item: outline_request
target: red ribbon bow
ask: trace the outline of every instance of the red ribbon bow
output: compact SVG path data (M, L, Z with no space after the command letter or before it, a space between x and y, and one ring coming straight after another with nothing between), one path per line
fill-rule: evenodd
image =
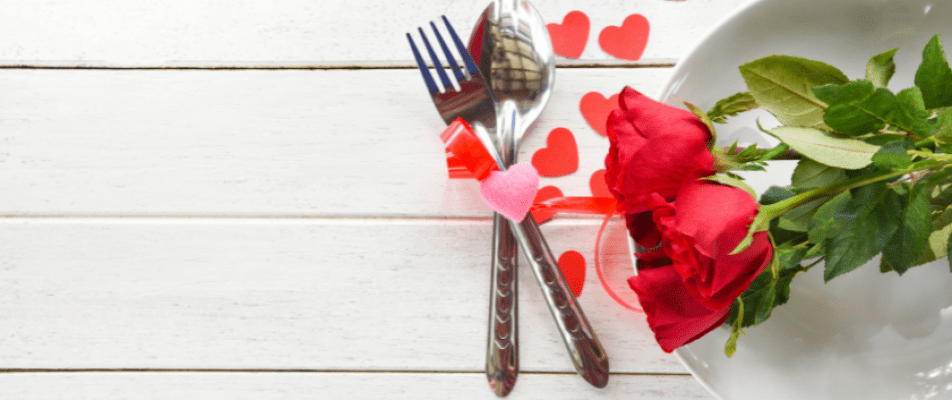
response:
M536 216L536 221L540 223L547 221L555 213L566 213L596 215L605 215L596 238L594 260L597 274L601 283L611 298L626 308L640 312L642 311L636 299L626 300L613 289L605 277L609 273L627 280L626 274L613 271L603 271L599 257L599 251L603 233L612 217L619 213L616 207L616 200L612 197L557 197L531 204L528 210ZM499 166L469 124L458 118L449 125L440 136L445 145L448 172L451 179L477 179L484 183L492 173L500 171ZM627 281L622 286L627 287Z

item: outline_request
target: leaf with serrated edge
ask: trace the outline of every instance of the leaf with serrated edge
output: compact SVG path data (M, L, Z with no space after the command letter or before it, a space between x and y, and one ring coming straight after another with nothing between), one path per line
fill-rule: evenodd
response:
M854 190L851 204L846 210L840 209L836 217L842 224L842 228L827 238L826 265L823 280L828 281L840 275L851 271L867 262L883 250L889 240L898 229L902 210L901 201L896 193L888 189L885 183L881 182L860 187Z
M945 257L949 254L948 244L949 236L952 235L952 205L937 216L933 218L932 225L932 231L929 236L928 245L920 258L916 261L914 266L921 265Z
M925 105L927 109L952 106L952 69L949 65L939 39L939 35L937 33L927 44L923 51L923 61L917 70L915 76L915 85L921 89Z
M804 270L798 264L782 269L775 278L769 269L764 271L753 281L749 287L740 297L746 307L752 309L751 312L747 312L742 316L733 313L732 318L727 321L733 325L737 318L741 318L739 325L743 328L756 325L768 319L773 308L785 304L789 299L789 286L795 276Z
M870 80L876 87L886 87L888 83L895 71L895 65L893 58L898 48L894 48L871 58L867 63L866 70L866 79Z
M829 198L821 198L805 204L790 210L785 213L779 218L778 227L785 230L801 232L808 232L813 215L819 207L823 205Z
M811 189L825 186L848 179L843 169L832 167L822 164L807 158L799 160L791 178L791 182L793 186L799 189Z
M822 62L784 55L773 55L743 64L739 68L751 95L761 107L772 113L783 125L822 128L827 127L823 121L823 114L826 104L818 99L812 92L812 88L828 84L845 84L850 80L838 69Z
M823 246L828 236L835 235L838 231L838 223L842 222L833 217L841 210L847 208L853 199L849 191L842 193L831 199L818 208L812 217L810 229L808 233L810 242L819 246Z
M910 132L918 116L914 93L906 92L902 104L892 92L885 88L876 88L869 80L857 80L844 85L826 85L813 89L815 95L829 105L824 114L824 122L832 128L850 136L856 136L880 131L888 124Z
M918 186L908 189L908 184L900 185L894 190L904 190L908 193L901 197L905 199L899 227L883 250L883 260L888 263L891 268L901 275L913 265L920 257L928 244L928 240L931 229L931 208L922 188Z
M879 150L879 146L872 145L859 140L834 136L827 131L811 128L782 126L767 131L767 133L777 138L801 154L825 165L843 169L853 170L863 168L871 163L873 155Z
M890 142L881 147L881 149L871 158L876 166L882 169L901 169L908 168L912 163L912 156L908 154L906 149L902 142Z
M740 92L726 98L719 100L707 114L713 122L720 123L726 123L728 116L735 116L742 112L758 108L759 106L749 92Z

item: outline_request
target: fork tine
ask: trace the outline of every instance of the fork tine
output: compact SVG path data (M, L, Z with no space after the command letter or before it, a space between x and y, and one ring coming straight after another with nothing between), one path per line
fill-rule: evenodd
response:
M453 89L453 85L445 71L437 56L429 42L422 28L418 28L421 36L434 65L435 69L441 80L445 91L450 91Z
M435 24L431 20L430 24L432 29L435 34L438 41L446 57L448 63L456 78L457 82L462 82L466 80L465 76L461 73L461 67L456 61L438 30Z
M408 32L406 35L417 63L419 69L431 94L437 93L440 91L430 73L425 62L422 57L411 36Z
M448 20L444 15L442 18L467 68L471 76L479 73L479 70L470 54L464 45Z

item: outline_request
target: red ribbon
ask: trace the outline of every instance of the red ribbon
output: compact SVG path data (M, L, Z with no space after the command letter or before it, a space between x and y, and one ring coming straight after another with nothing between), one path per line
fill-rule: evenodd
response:
M627 301L613 290L605 277L610 271L604 271L600 262L599 253L602 237L608 223L618 213L615 199L611 197L557 197L534 203L530 209L538 223L546 222L555 213L565 213L595 215L606 215L597 233L594 254L594 262L600 282L612 299L627 308L639 312L643 312L637 301ZM493 171L500 170L493 157L469 125L461 119L455 119L440 136L445 144L448 173L451 179L483 179Z
M448 170L450 179L467 179L474 178L482 181L492 171L500 169L490 153L468 123L458 117L441 133L441 138L445 145Z

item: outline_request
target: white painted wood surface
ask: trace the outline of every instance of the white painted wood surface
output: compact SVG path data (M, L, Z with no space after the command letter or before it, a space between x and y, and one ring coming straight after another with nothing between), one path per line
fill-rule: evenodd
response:
M483 376L489 279L490 215L471 182L446 180L439 134L443 128L410 61L403 33L445 13L465 33L487 2L263 1L179 0L158 2L109 0L24 2L0 0L0 131L0 399L79 399L494 398ZM528 161L552 128L572 129L581 150L579 172L562 178L543 178L543 185L558 185L566 195L588 195L589 174L601 168L609 144L586 124L577 107L586 92L617 93L626 84L655 96L676 61L720 18L739 6L744 0L661 0L584 2L561 0L536 0L548 22L559 22L569 10L584 10L592 20L592 31L581 61L561 60L553 99L522 147L521 158ZM510 398L712 399L673 357L658 350L642 316L616 305L600 286L592 266L598 218L566 216L542 226L554 252L580 250L588 264L586 288L579 300L610 355L613 374L607 389L593 389L575 375L530 273L520 275L521 376ZM617 61L597 47L598 32L633 12L647 16L652 30L642 61ZM617 219L610 225L601 258L612 266L626 266L623 224Z
M490 1L445 0L430 2L359 0L343 1L321 0L194 0L140 1L106 0L79 2L60 0L29 2L1 0L0 24L5 39L0 42L0 60L9 65L184 66L238 65L243 66L308 65L317 66L364 65L368 63L410 65L411 58L404 34L445 14L466 37L477 17ZM619 26L626 15L638 13L649 19L651 30L642 60L670 60L680 56L719 19L747 0L616 0L593 2L561 0L539 0L534 3L547 22L559 24L568 12L580 9L591 19L591 34L582 58L589 60L613 60L597 44L598 35L606 26Z

